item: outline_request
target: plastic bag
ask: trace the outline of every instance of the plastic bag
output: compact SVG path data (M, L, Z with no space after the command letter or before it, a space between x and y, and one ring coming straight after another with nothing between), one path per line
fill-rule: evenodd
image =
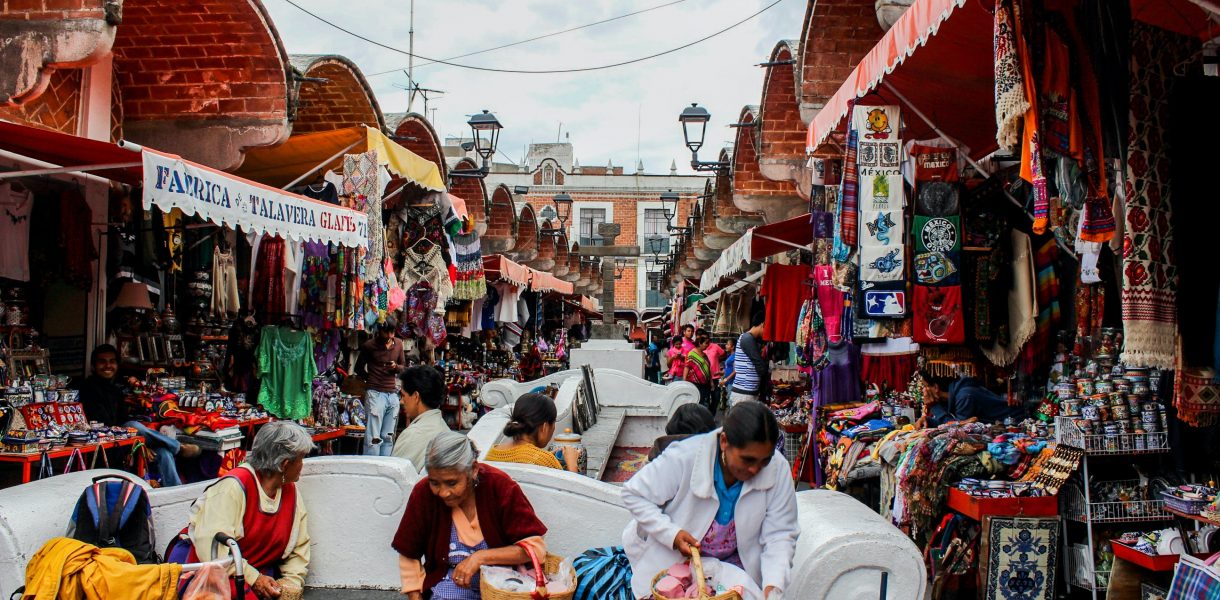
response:
M536 590L537 586L536 582L532 579L512 568L493 566L482 566L481 571L481 577L483 581L494 589L507 592L532 592Z
M183 595L181 600L231 600L231 587L226 568L216 564L206 564L193 575Z

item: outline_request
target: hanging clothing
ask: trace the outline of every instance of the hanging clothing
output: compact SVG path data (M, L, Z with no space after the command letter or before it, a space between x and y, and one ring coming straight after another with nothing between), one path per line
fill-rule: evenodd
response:
M285 312L286 293L284 279L286 274L285 255L285 243L282 237L263 236L257 247L251 252L255 265L253 271L254 275L251 279L251 307L265 315L270 314L281 314Z
M437 295L436 307L442 307L453 295L454 290L443 258L440 246L433 244L425 251L417 251L416 247L407 247L403 252L404 258L403 265L400 275L400 286L408 290L419 283L427 283Z
M455 253L456 281L453 299L464 300L472 300L483 298L486 293L486 283L482 259L480 238L476 232L454 235L452 248Z
M327 243L305 242L303 249L304 257L301 276L301 295L300 312L305 326L313 328L324 329L331 325L327 320L328 305L333 305L331 278L331 254Z
M361 278L366 283L375 280L381 271L381 262L384 257L385 247L385 235L382 206L383 182L382 169L379 165L377 152L373 150L369 152L345 155L343 161L345 193L363 198L364 211L368 218L368 240L367 253L364 257Z
M827 355L829 362L823 370L815 373L815 384L818 388L819 402L823 404L832 404L856 402L862 398L861 382L859 368L859 356L856 348L849 339L836 344L828 344Z
M0 230L0 277L24 282L30 280L29 255L29 240L30 222L33 206L33 196L29 190L19 189L11 181L0 184Z
M1024 345L1035 333L1038 308L1034 280L1035 276L1032 249L1029 236L1013 229L1008 236L1011 250L1011 261L1008 269L1011 273L1012 288L1007 291L1007 343L996 342L992 347L982 347L981 351L993 364L1003 367L1009 365L1016 359Z
M309 184L299 191L304 196L322 201L330 204L339 205L338 190L334 183L325 180L318 184Z
M88 289L92 283L94 270L91 263L99 257L95 246L92 225L92 211L77 187L64 190L59 196L59 211L60 215L59 238L64 254L65 279L82 289Z
M292 240L286 240L284 250L284 264L285 268L284 285L286 313L299 314L303 268L305 256L303 242Z
M521 290L518 286L501 280L493 285L499 295L499 300L496 306L495 321L498 323L517 323L519 319L518 309Z
M223 319L230 318L240 312L240 307L235 258L233 251L223 251L218 248L213 253L212 278L212 295L211 306L212 314L218 318Z
M809 284L811 272L809 265L782 265L772 264L767 267L759 294L766 302L764 329L764 338L771 342L793 341L802 303L812 297L812 289Z
M271 415L283 419L301 419L309 416L312 408L312 380L318 374L313 354L313 340L309 333L276 326L263 327L258 353L258 372L261 382L258 401Z

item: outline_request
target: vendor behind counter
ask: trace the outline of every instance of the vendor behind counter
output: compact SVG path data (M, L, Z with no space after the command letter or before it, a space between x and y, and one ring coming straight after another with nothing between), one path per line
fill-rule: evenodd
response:
M934 377L926 371L921 371L923 386L922 393L927 427L935 427L951 421L963 421L974 417L984 423L997 423L1009 418L1019 421L1025 419L1026 413L1024 406L1010 406L1005 398L985 387L982 382L973 377L963 376L955 380Z

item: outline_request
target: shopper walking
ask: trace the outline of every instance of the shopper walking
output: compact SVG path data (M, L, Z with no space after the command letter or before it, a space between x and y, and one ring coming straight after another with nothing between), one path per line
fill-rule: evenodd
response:
M764 314L756 314L751 317L751 328L739 337L734 356L734 376L729 398L730 408L740 402L747 400L759 400L764 384L769 378L769 368L762 356Z
M685 363L684 380L695 385L700 395L700 404L711 410L712 384L711 366L706 353L709 343L708 336L696 336L695 347L687 353Z
M364 454L376 456L391 456L394 444L393 439L400 407L398 395L397 377L405 367L406 358L402 342L395 337L396 322L390 319L380 325L374 337L360 346L355 369L355 374L366 381L365 407L367 415Z

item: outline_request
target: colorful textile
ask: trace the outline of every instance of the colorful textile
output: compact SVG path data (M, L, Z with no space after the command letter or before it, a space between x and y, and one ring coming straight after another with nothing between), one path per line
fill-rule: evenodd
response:
M871 211L862 211L864 225L861 231L860 242L862 246L901 246L904 234L904 222L902 209L895 210Z
M1124 334L1123 364L1173 369L1177 324L1177 279L1171 218L1170 148L1166 134L1171 121L1170 102L1175 65L1187 55L1182 38L1156 28L1135 23L1133 29L1131 76L1131 100L1130 131L1126 165L1126 199L1123 253L1123 283L1121 299Z
M455 523L451 528L447 564L452 565L442 579L432 589L432 597L436 600L480 600L481 596L479 589L479 572L472 576L469 586L465 587L458 586L452 579L455 567L464 560L479 551L489 549L485 539L474 545L466 544L460 538Z
M1215 382L1213 373L1197 369L1181 368L1175 378L1174 405L1178 412L1178 417L1185 423L1194 427L1210 426L1220 422L1220 385Z
M384 256L385 242L385 234L382 213L382 189L377 152L373 150L365 153L345 155L343 160L344 176L344 193L350 196L364 197L364 210L368 216L368 252L364 258L364 267L361 277L363 282L373 281L381 271L381 262Z
M1045 350L1054 347L1052 343L1054 332L1058 331L1061 320L1061 311L1059 299L1060 285L1055 269L1055 262L1058 257L1059 248L1053 238L1047 240L1035 253L1035 289L1039 311L1036 320L1036 329L1033 337L1023 350L1022 363L1022 371L1028 374L1049 365L1053 356Z
M1094 339L1100 331L1104 315L1105 297L1105 287L1099 284L1087 285L1077 285L1075 298L1076 346L1074 352L1087 352L1091 350L1082 345L1084 341Z
M859 132L849 126L845 156L843 183L840 187L840 195L835 212L835 236L833 242L832 257L839 262L847 262L857 243L858 205L858 182L857 155Z
M981 351L993 364L1003 367L1011 364L1020 354L1021 349L1033 335L1036 329L1037 303L1033 255L1029 236L1019 231L1013 230L1009 233L1011 263L1007 267L1011 272L1011 287L1007 292L1007 340L1002 336L998 336L995 344L990 347L982 346ZM1000 292L996 289L993 294ZM996 322L997 326L1004 325Z
M905 258L902 246L894 247L862 246L860 250L860 281L865 282L885 282L900 281L904 279L905 271Z
M1032 229L1035 234L1041 234L1049 222L1049 197L1044 169L1036 85L1032 70L1034 62L1025 40L1023 30L1024 24L1018 3L1012 3L1011 14L1018 66L1028 106L1023 115L1022 131L1021 178L1030 183L1033 189L1033 214L1034 220Z
M878 211L900 211L903 207L903 184L901 175L886 173L874 173L870 175L860 177L859 184L859 201L862 209Z
M935 252L956 253L961 250L960 217L956 216L946 216L932 217L916 215L913 222L912 231L917 253Z
M995 8L995 19L993 33L993 42L996 118L997 129L996 142L1001 149L1011 149L1019 143L1023 117L1029 106L1022 77L1023 72L1017 51L1012 11L1008 2L999 2Z
M1057 569L1056 559L1059 549L1060 520L1056 518L1035 519L991 516L985 516L983 527L983 540L980 550L981 558L980 573L984 578L983 599L988 600L1049 600L1054 597L1054 582Z
M285 243L283 238L264 236L259 246L251 304L254 310L260 312L265 320L268 315L279 315L285 312L286 297L284 287L284 279L287 268L285 264Z
M459 300L473 300L485 297L487 289L481 251L481 240L476 232L452 236L453 244L456 257L455 265L457 274L453 298Z
M918 285L914 287L914 339L921 344L963 344L965 340L965 320L962 302L962 291L960 286L952 286L934 287Z

